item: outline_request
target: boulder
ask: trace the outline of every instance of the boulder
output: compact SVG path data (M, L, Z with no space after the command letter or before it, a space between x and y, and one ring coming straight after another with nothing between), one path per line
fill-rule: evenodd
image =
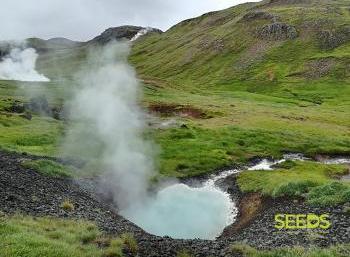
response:
M39 96L30 99L29 103L28 103L24 105L26 110L43 115L51 116L52 115L52 111L50 107L49 106L47 99L43 96Z
M297 38L298 34L296 29L295 27L285 23L276 22L276 23L269 24L265 25L262 27L257 29L257 37L264 40L271 40L276 41L293 39Z
M317 36L320 47L321 48L326 50L330 50L335 48L348 42L350 42L350 26L349 26L338 29L332 30L323 30L319 32Z
M15 101L11 106L5 109L7 111L13 113L24 113L25 111L25 106L19 102L17 101Z

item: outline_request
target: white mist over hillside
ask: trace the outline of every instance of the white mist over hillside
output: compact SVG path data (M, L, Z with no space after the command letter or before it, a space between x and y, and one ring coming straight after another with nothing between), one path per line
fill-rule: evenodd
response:
M29 81L33 81L44 82L51 81L43 75L38 73L35 68L36 62L38 55L35 50L36 49L30 48L22 49L18 47L12 48L9 54L0 59L0 79L7 80Z

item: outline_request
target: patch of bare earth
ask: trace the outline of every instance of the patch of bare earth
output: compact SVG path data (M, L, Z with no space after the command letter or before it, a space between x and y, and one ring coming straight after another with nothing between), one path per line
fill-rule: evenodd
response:
M189 105L167 104L152 104L148 107L150 111L165 117L175 116L188 117L198 119L203 119L208 118L207 114L202 110L191 106Z
M248 226L251 222L255 220L256 216L263 210L264 203L264 199L260 193L250 193L245 195L244 195L240 201L239 206L239 213L237 218L237 222L233 224L233 225L226 228L222 234L221 237L229 237L240 231L242 229Z

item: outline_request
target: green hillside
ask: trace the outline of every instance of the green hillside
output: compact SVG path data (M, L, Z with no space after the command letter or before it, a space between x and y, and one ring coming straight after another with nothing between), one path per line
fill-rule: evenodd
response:
M298 1L280 0L282 1L265 1L258 3L248 3L217 12L209 13L197 18L181 22L162 35L154 34L145 38L135 46L131 59L141 73L150 76L166 79L185 87L194 86L202 88L215 87L233 89L237 81L253 82L245 87L246 91L264 93L277 89L279 94L284 88L275 86L282 82L297 83L307 79L312 80L329 79L347 81L350 77L349 62L350 22L349 1L302 0ZM264 86L254 86L257 79L260 85L264 82L273 82L274 88ZM285 97L294 97L291 93L287 91Z
M245 162L254 157L272 156L278 158L283 152L298 152L313 156L320 154L350 154L350 21L349 0L328 1L324 0L274 0L239 5L225 10L206 14L200 17L184 21L164 33L150 33L133 43L130 62L136 69L145 86L144 91L143 106L159 116L161 122L175 124L163 127L153 126L149 133L160 146L159 161L160 173L168 176L185 177L207 173L222 167ZM30 121L9 110L14 100L27 104L31 98L19 89L23 83L0 81L0 144L2 148L42 155L57 155L59 139L66 129L63 121L34 114ZM79 43L61 39L48 42L38 39L29 39L29 45L38 48L40 55L36 68L53 80L49 83L34 84L40 93L44 92L51 108L61 108L61 104L70 97L70 89L74 88L72 76L84 61L90 43Z
M169 104L178 108L189 106L204 113L201 118L188 118L190 130L174 129L157 133L163 149L162 167L169 173L176 171L175 175L184 175L192 172L198 173L238 161L244 161L253 156L277 156L284 151L295 151L313 155L322 153L335 154L347 154L350 150L349 132L350 120L350 20L349 1L294 1L283 0L244 4L221 11L206 14L200 17L184 21L162 34L153 34L140 39L134 46L130 60L147 85L146 100L152 104L169 108Z

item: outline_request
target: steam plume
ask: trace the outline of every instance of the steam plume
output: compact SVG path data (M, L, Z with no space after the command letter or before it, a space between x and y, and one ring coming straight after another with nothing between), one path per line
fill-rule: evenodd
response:
M51 81L43 75L38 73L35 69L35 66L38 55L35 50L36 49L30 48L23 49L16 47L11 50L9 54L3 58L0 62L0 79L10 80L29 81L43 81L41 82Z
M146 195L148 181L154 172L151 149L151 144L143 139L144 123L143 114L138 106L139 84L134 71L127 63L127 58L129 51L129 43L114 42L102 48L94 48L89 54L86 67L76 76L78 87L74 98L70 105L71 114L75 124L68 132L63 149L66 153L81 156L99 161L95 166L104 171L102 188L111 192L119 208L125 208L132 203L141 199Z

